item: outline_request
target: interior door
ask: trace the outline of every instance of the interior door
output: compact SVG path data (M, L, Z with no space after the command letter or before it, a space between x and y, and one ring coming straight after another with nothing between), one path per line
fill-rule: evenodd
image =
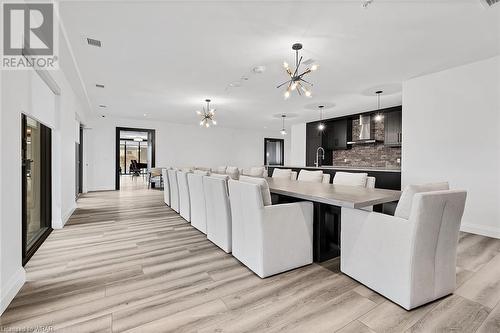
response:
M21 126L22 136L22 145L21 150L22 162L22 233L23 235L22 244L23 265L27 262L43 242L51 231L51 176L51 130L47 127L32 118L22 115L22 122Z

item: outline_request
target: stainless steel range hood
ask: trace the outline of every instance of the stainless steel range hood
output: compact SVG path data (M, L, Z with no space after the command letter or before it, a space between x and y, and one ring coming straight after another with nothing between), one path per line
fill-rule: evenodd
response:
M377 142L373 136L373 133L371 127L371 116L369 115L360 115L359 118L359 137L356 139L346 143L351 145L358 144L370 144L375 143Z

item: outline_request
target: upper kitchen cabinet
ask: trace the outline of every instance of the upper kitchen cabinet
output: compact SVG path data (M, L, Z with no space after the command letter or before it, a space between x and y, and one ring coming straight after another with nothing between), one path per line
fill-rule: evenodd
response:
M327 121L325 131L326 143L325 145L327 149L336 150L345 150L351 147L346 143L352 140L352 120L347 118L342 119Z
M331 153L331 149L326 146L327 141L327 137L324 131L319 131L318 128L319 122L312 122L306 124L306 166L315 166L316 160L317 151L319 147L324 148L325 152L324 159L319 161L319 165L331 165L333 157Z
M402 111L400 110L394 111L386 112L384 116L384 127L385 137L384 144L388 146L401 146L402 142Z

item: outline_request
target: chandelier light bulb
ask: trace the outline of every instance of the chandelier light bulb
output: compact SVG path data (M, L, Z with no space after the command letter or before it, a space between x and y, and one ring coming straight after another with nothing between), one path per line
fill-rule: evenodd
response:
M383 118L383 115L379 113L379 114L376 115L374 119L376 122L381 122Z
M285 136L287 133L285 129L283 129L280 131L281 135Z
M317 64L313 64L311 67L312 72L313 71L316 71L317 70L319 66Z
M297 84L295 81L293 84L292 82L291 89L291 90L295 90L297 88Z
M217 124L216 120L212 120L212 124L214 125L218 125Z
M318 130L323 131L325 129L325 125L322 123L321 122L318 126Z
M286 70L287 69L289 68L289 64L287 62L283 62L283 66Z
M207 128L211 126L210 125L207 121L205 124L206 129Z
M311 91L307 90L306 91L305 93L306 97L311 97L312 94Z
M199 115L202 115L202 112L201 111L197 111L195 112Z
M204 121L202 121L204 120L200 121L199 125L202 126L203 126Z
M284 95L285 99L288 99L290 96L290 91L288 90L286 91L285 91Z

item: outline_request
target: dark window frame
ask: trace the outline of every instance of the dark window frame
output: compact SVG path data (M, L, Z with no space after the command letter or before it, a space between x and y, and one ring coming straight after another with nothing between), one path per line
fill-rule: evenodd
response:
M151 165L152 169L156 165L155 160L155 130L153 129L134 128L126 127L116 127L115 146L115 190L120 190L120 140L121 142L120 133L122 131L148 132L148 141L151 141L151 150L152 148L151 157Z
M284 139L278 138L264 138L264 165L268 165L267 156L267 145L268 141L280 142L281 144L282 149L281 150L281 162L279 165L283 166L284 164Z

